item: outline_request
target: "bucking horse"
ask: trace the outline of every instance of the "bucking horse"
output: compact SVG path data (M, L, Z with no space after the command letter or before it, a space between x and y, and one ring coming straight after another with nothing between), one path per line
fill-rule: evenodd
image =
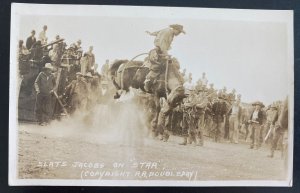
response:
M156 137L160 134L162 134L162 136L165 141L168 139L169 135L168 125L170 124L168 121L173 109L185 98L183 83L184 83L183 78L179 70L180 66L176 58L173 58L169 55L166 61L162 66L161 71L157 79L153 83L151 91L147 92L151 94L149 100L153 100L151 111L152 116L150 125L153 136ZM146 92L144 88L144 84L146 77L150 70L149 62L146 57L144 61L135 61L136 58L142 55L146 55L146 53L137 56L130 60L115 60L110 67L109 72L114 85L116 86L117 92L114 98L120 98L122 92L129 92L130 87ZM160 101L161 97L166 99L164 105L160 105Z

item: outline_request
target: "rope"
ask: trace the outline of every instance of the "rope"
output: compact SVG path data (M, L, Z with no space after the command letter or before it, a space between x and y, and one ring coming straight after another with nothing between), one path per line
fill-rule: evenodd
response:
M123 69L122 68L121 79L121 88L123 91L124 85L124 80L123 82L124 74L125 69L129 68L126 66L128 64L138 57L142 55L146 55L147 54L148 56L148 53L142 53L140 54L139 54L131 59L129 62L125 63Z
M169 63L169 59L167 59L166 63L165 78L165 88L166 96L168 96L169 95L168 90L168 77Z

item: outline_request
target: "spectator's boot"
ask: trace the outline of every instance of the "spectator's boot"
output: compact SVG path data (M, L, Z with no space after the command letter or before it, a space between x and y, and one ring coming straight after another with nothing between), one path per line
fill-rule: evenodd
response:
M183 141L182 143L179 143L179 145L187 145L187 137L185 137L184 136Z
M203 146L204 145L203 140L204 139L198 138L198 140L196 146Z
M270 156L269 154L268 157L273 158L274 156L274 150L271 150Z
M163 134L163 141L166 142L168 141L169 137L170 136L169 131L165 131Z

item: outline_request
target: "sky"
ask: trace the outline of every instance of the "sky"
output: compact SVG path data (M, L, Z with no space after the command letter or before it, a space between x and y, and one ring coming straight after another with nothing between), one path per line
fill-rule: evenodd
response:
M68 45L82 39L82 47L86 51L91 44L94 48L94 52L96 60L100 67L104 64L106 59L112 61L116 59L130 59L141 53L147 52L153 48L154 37L146 34L145 30L154 31L166 28L171 24L177 23L183 25L186 33L175 37L171 46L172 48L169 52L172 56L176 57L180 63L181 69L185 68L193 74L193 81L196 81L205 72L210 83L214 83L215 88L222 89L225 85L230 92L234 87L240 95L241 93L243 102L251 102L259 100L269 105L272 101L284 99L288 92L288 62L287 41L288 36L285 22L266 22L231 20L177 18L125 17L89 16L71 16L27 15L20 18L19 23L19 30L18 39L26 40L32 29L36 29L37 35L41 31L44 24L48 26L47 36L49 40L54 40L57 33L64 39Z

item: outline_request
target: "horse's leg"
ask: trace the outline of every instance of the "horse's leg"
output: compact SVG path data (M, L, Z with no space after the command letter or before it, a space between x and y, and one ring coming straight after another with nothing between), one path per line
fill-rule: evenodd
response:
M172 108L170 108L169 104L166 102L161 110L159 114L158 121L158 127L161 132L161 133L163 137L164 142L168 141L170 134L171 119L172 113Z

